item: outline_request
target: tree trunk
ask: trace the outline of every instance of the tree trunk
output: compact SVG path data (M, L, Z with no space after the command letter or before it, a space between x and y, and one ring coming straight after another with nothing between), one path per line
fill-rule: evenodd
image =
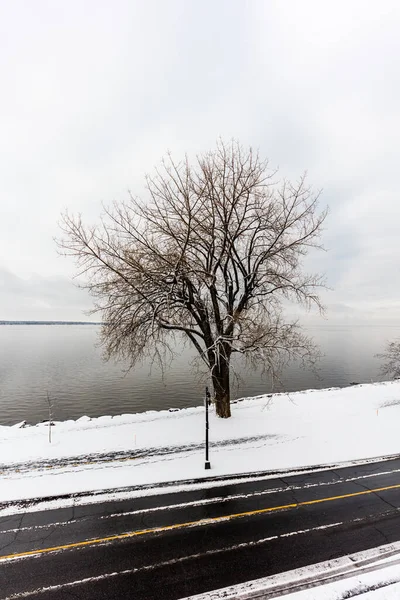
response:
M229 368L229 362L221 359L219 366L216 366L212 375L212 381L214 390L217 415L222 418L227 418L231 416L230 403L230 391Z

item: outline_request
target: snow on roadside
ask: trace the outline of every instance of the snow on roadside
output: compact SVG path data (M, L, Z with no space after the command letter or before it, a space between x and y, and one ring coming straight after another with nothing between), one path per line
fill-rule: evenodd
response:
M399 560L400 542L386 545L334 559L266 577L183 598L180 600L237 600L241 598L249 600L266 596L270 598L283 598L287 600L340 600L362 596L363 600L397 600L400 596L400 577Z
M400 597L400 582L399 565L383 568L373 572L341 580L334 583L326 584L316 588L296 592L282 596L286 600L343 600L347 598L361 597L364 600L398 600Z
M144 413L92 419L84 417L75 421L56 422L52 430L52 444L48 442L47 425L0 427L0 502L153 483L266 470L289 469L400 453L398 426L400 415L400 381L341 388L260 396L238 402L232 406L233 417L227 420L219 419L210 411L211 472L204 470L204 407L199 407L173 411L151 411ZM74 463L50 468L17 471L11 467L23 464L73 459ZM125 460L115 458L106 463L93 463L88 456L130 452Z

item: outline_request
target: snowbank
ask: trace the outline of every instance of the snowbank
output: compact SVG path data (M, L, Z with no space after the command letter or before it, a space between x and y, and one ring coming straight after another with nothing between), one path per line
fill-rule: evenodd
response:
M371 600L397 600L400 596L400 582L399 561L400 543L390 544L304 567L255 580L188 597L180 600L236 600L240 597L244 600L259 599L265 595L269 597L283 597L287 600L342 600L360 596L364 599Z
M232 475L260 470L275 470L297 468L317 464L334 463L399 453L400 381L361 385L342 389L314 390L285 394L267 395L239 401L232 406L233 417L227 420L217 418L212 409L210 415L211 471L204 471L204 407L199 407L170 412L164 411L91 419L84 417L76 421L56 422L52 428L52 444L48 440L48 427L44 424L28 427L21 423L14 427L0 426L0 501L6 501L177 480L215 475Z

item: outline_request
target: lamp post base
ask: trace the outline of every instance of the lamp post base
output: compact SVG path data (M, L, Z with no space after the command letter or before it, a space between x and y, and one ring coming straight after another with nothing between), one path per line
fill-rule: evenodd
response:
M207 470L211 469L211 465L209 461L206 461L205 464L205 469Z

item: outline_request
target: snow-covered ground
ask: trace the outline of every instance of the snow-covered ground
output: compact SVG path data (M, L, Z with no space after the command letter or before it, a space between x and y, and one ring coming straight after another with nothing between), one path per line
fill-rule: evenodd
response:
M309 590L305 590L291 594L285 596L285 600L344 600L348 598L360 597L364 600L400 600L399 564L391 567L383 568L377 571L360 576L356 576L349 579L344 579L340 581Z
M240 598L247 600L263 597L263 593L267 593L269 597L283 597L287 600L343 600L361 596L363 600L398 600L400 596L400 543L396 542L340 558L278 574L181 599L182 600L236 600Z
M262 396L238 401L232 405L233 418L226 420L218 419L211 407L210 412L211 471L204 469L204 407L97 418L83 417L76 421L56 422L51 429L51 444L48 439L49 429L47 424L27 426L0 427L0 516L21 511L64 506L72 501L58 496L83 493L91 495L91 501L163 492L162 483L175 482L167 490L216 485L212 480L200 481L211 476L225 476L233 480L240 474L259 472L305 469L318 465L334 465L400 453L400 381L341 388ZM387 600L400 597L400 566L383 559L379 569L293 593L286 597L291 600L337 600L362 594L364 600ZM280 574L275 584L286 584L291 578L315 576L316 565L306 568L305 574ZM18 501L55 498L52 502L36 503L29 507ZM343 558L328 569L337 569L349 559ZM71 500L76 504L88 502L88 496ZM220 597L213 592L200 597L209 600ZM265 477L265 473L251 477ZM249 583L243 593L249 592Z
M48 427L44 424L27 427L0 427L0 502L117 488L224 475L233 475L257 471L293 469L318 464L329 464L400 453L399 425L400 419L400 381L361 385L341 389L317 390L244 399L232 405L232 419L221 420L210 409L210 449L211 471L204 470L204 407L190 408L174 412L164 411L91 419L84 417L76 421L56 422L52 430L52 444L48 440Z

